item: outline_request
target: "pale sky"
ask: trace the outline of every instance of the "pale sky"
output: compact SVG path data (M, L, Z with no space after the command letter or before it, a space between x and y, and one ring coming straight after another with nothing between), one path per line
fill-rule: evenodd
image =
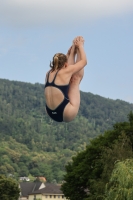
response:
M133 20L133 0L84 0L80 1L60 0L0 0L0 78L34 83L38 82L44 84L45 74L49 69L49 63L55 53L59 52L66 53L71 44L75 36L82 35L85 40L85 48L88 60L88 64L85 68L85 74L80 86L80 90L88 92L112 99L119 99L133 103Z

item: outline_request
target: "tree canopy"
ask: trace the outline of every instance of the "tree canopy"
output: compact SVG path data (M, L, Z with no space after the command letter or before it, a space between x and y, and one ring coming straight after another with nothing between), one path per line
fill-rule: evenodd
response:
M18 184L14 179L0 175L0 199L3 200L10 200L8 199L13 200L18 200L20 191L19 188Z
M132 200L133 198L133 159L127 159L124 161L120 161L116 163L114 169L112 173L108 184L106 184L106 194L105 192L106 197L105 200L113 200L113 199L117 200L121 200L125 199L128 200Z
M129 122L121 122L114 125L112 130L107 131L103 134L90 141L90 143L85 150L79 153L74 157L72 158L72 162L69 162L66 166L66 173L64 177L64 182L62 186L62 190L66 197L72 200L78 199L81 200L85 199L92 200L101 200L105 198L105 186L108 182L110 178L112 172L114 168L115 162L118 160L122 161L125 159L132 158L133 134L133 127L132 125L133 115L132 111L128 116Z

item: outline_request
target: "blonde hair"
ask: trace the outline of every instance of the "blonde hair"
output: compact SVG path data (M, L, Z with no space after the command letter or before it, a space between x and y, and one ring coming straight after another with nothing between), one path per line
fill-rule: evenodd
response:
M52 68L51 71L54 71L62 68L67 61L67 56L66 55L61 53L58 53L54 55L52 63L50 61L50 67Z

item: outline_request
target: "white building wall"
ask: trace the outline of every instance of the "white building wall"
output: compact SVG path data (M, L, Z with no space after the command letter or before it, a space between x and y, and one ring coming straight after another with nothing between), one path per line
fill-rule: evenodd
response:
M67 199L63 196L65 195L59 195L61 194L57 195L58 194L54 195L47 195L43 194L42 199L43 200L65 200Z
M36 194L35 197L36 195L36 199L41 199L42 200L42 194ZM29 196L28 200L34 200L34 195L29 195Z
M67 199L63 196L65 195L59 195L61 194L57 195L58 194L55 195L43 194L44 195L40 194L36 194L36 199L47 200L65 200ZM34 200L34 195L29 195L29 196L28 200Z

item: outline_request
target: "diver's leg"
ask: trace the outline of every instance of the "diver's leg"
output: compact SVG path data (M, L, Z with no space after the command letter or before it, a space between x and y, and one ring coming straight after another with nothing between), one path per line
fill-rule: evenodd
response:
M76 104L76 106L80 104L80 95L79 86L84 74L84 69L83 69L79 71L74 74L73 75L71 78L69 88L68 94L69 98L71 104L75 106Z
M75 53L76 55L75 49L75 45L73 44L68 51L67 55L68 59L67 63L68 61L68 65L72 65L75 64Z
M78 112L80 105L80 93L79 86L84 74L84 69L83 69L79 71L74 74L73 75L71 78L69 85L69 88L68 95L70 103L68 104L64 110L64 121L68 122L73 120L76 116L78 113ZM79 48L75 48L75 54L77 54L76 61L77 62L81 59L79 50L77 49Z
M81 79L80 80L80 83L84 75L84 68L79 71L74 74L76 75L77 73L77 77L78 75ZM79 49L77 47L76 53L77 51L77 56L76 63L81 60Z
M76 63L81 60L81 58L80 53L78 48L76 46L76 50L75 50L77 54L76 61Z
M81 73L77 73L73 75L70 81L68 94L69 100L70 101L68 105L65 107L63 117L64 121L67 122L71 121L75 118L78 113L79 108L80 104L80 96L79 85L82 78L82 77Z
M76 116L78 112L80 104L80 93L79 86L84 74L84 69L81 70L72 75L69 85L69 88L68 95L70 103L65 107L64 112L64 121L68 122L73 120ZM77 54L76 61L77 62L81 59L79 49L77 48L75 48L75 54Z
M69 85L69 89L68 93L69 101L70 101L68 105L65 107L63 117L64 121L67 122L71 121L75 118L78 113L78 112L80 105L80 93L79 86L84 74L84 70L83 69L78 72L74 74L73 75L71 78Z
M78 48L76 48L75 52L77 53L76 62L76 63L80 61L81 59L80 52ZM78 74L81 78L80 83L82 79L84 74L84 68L82 69L76 73L74 74Z

